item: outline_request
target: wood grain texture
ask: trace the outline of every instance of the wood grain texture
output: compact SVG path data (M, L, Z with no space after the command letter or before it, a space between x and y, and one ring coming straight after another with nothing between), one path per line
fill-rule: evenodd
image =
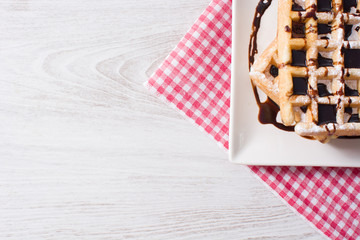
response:
M149 94L142 85L176 44L209 2L188 0L169 1L71 0L54 1L44 0L1 0L0 5L0 185L0 239L321 239L322 237L271 193L243 167L228 163L226 154L211 140L171 109Z

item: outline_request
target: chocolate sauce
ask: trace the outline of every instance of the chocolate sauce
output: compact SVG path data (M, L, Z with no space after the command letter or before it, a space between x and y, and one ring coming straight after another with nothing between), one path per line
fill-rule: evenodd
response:
M351 107L346 107L345 109L345 113L350 114L351 116L352 112L353 112Z
M348 121L349 123L354 122L360 122L359 115L357 114L352 114L349 120ZM352 137L354 138L357 137L355 138L360 138L358 136L354 136L356 137Z
M349 123L354 122L360 122L359 118L359 114L353 114L353 111L351 107L346 107L345 109L345 113L349 114L350 116L350 117L348 121ZM359 136L357 136L355 137L359 138Z
M294 1L293 0L292 11L304 11L306 10L301 7L303 6L301 6Z
M317 6L316 4L312 4L310 7L310 10L305 13L307 14L303 17L308 18L313 18L315 20L319 19L316 17Z
M355 7L355 9L357 5L357 1L355 0L344 0L343 2L343 6L344 12L350 12L351 8L351 7Z
M292 64L290 65L295 66L305 67L306 65L306 52L301 50L292 50Z
M305 38L305 24L300 22L296 22L294 20L292 23L292 38Z
M331 0L318 0L317 6L318 10L318 12L330 12L332 8L331 5ZM348 0L343 0L346 1Z
M296 95L306 95L307 93L307 84L308 80L307 78L299 77L293 77L293 94Z
M352 29L353 25L345 25L345 30L344 28L345 32L345 37L344 35L345 40L349 40L348 39L350 36L352 32Z
M324 48L327 49L329 44L329 38L327 37L322 37L322 39L326 39L326 44Z
M345 68L360 68L360 49L344 49L343 47L342 51L344 55L344 62Z
M320 97L324 97L332 95L328 90L326 85L322 83L318 83L317 85L319 98Z
M270 71L270 73L275 79L278 75L278 68L276 66L272 65L271 64Z
M331 26L327 24L318 24L318 34L326 34L331 33Z
M303 113L306 113L308 106L301 106L300 108Z
M324 67L333 66L333 61L332 59L323 57L319 52L318 57L318 66L320 67Z
M258 103L258 105L260 109L258 117L260 123L265 124L271 124L280 129L287 131L294 131L294 127L288 127L276 121L277 114L279 113L280 109L278 105L269 98L268 97L266 101L262 103L261 103L257 93L256 91L256 99Z
M349 77L350 77L350 73L348 69L346 71L346 75L344 76Z
M320 104L318 106L318 121L317 125L321 125L329 123L336 123L336 105Z
M271 124L278 128L282 130L289 131L294 131L294 127L292 126L286 126L276 120L276 118L280 110L279 106L272 100L271 100L268 96L266 101L261 103L260 98L258 92L255 86L253 86L253 89L256 101L259 107L259 110L258 119L261 124Z
M345 24L341 23L339 24L339 28L344 29L344 25ZM343 19L343 16L340 17Z
M359 96L359 92L357 90L353 89L352 89L345 84L345 96Z
M248 53L249 61L249 69L254 62L254 58L257 53L258 53L257 44L257 35L260 27L261 19L263 15L267 9L271 4L272 0L260 0L256 8L255 14L253 19L252 28L252 32L250 36L250 40Z
M288 131L294 131L293 125L288 127L276 121L277 114L279 113L280 109L278 105L268 97L265 102L261 102L259 96L256 86L253 84L253 89L256 100L260 110L258 118L260 123L265 124L271 124L280 129ZM253 21L252 30L250 37L248 56L249 58L249 69L250 69L255 60L255 56L258 52L257 47L257 36L260 26L262 16L267 9L271 4L272 0L260 0L257 6ZM328 123L333 123L335 130L336 116L336 105L325 105L319 104L318 106L319 120L317 124L320 125ZM331 11L331 1L318 0L318 4L322 5L318 8L323 11ZM318 87L319 97L331 95L328 91L325 84L319 83ZM360 60L356 60L356 55L360 54L360 49L359 52L351 53L347 56L347 62L350 66L356 62L360 61ZM274 77L278 76L278 69L274 66L270 66L270 74ZM352 114L348 122L360 122L358 114ZM360 136L343 136L339 139L360 138ZM304 10L294 2L293 9L300 9L298 11ZM305 113L308 107L306 106L301 106L300 109ZM330 135L334 134L325 126ZM342 49L342 54L348 50L350 49ZM350 2L354 0L346 0ZM345 87L345 93L347 90L345 85ZM359 27L355 30L358 31ZM322 3L326 1L326 4ZM309 139L313 139L311 136ZM353 91L357 91L352 89L351 89ZM324 6L327 4L327 7Z
M256 86L253 85L253 89L256 101L259 107L259 113L258 118L260 123L265 124L271 124L280 129L287 131L295 131L293 126L288 127L276 121L276 117L280 110L279 106L268 97L265 102L261 102L259 96ZM253 21L252 28L252 32L250 36L249 49L248 53L249 61L249 70L254 62L255 56L258 52L257 45L257 35L260 27L261 19L263 15L267 9L271 4L272 0L260 0L256 8ZM270 68L270 73L274 76L278 76L278 70L275 66Z

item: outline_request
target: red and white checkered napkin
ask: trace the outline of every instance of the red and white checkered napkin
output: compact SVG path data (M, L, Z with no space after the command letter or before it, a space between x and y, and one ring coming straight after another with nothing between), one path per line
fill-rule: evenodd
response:
M230 72L231 50L231 0L213 0L196 22L145 85L154 94L174 108L178 110L212 137L223 147L228 148L229 113L230 101ZM333 239L360 239L360 170L353 168L283 167L249 167L253 172L266 184L278 194L285 202L327 236Z

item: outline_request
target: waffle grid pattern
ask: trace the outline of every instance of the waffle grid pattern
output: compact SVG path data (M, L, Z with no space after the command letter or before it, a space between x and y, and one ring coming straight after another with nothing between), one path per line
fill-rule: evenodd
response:
M278 46L279 61L280 97L281 118L286 125L291 125L301 120L294 110L294 107L308 106L305 118L302 122L298 123L295 129L300 135L309 136L324 140L330 135L336 134L337 136L348 135L360 135L360 123L348 123L345 119L344 112L346 107L356 108L360 108L360 98L357 96L345 96L345 81L360 81L360 73L359 69L353 68L344 68L344 53L343 48L350 49L360 49L360 41L347 41L344 37L345 34L344 29L345 24L356 24L360 23L360 15L357 13L344 13L342 0L334 0L332 4L332 12L317 12L317 0L305 0L305 7L306 11L292 11L293 2L290 0L280 0L281 7L279 11ZM318 112L320 103L322 105L333 105L336 109L336 122L319 126L316 124L319 120ZM293 77L302 77L308 79L307 95L293 95ZM306 50L306 67L300 67L292 66L292 56L293 50ZM328 52L332 53L333 67L319 67L318 60L319 52ZM319 97L318 86L319 79L327 81L331 81L331 96ZM291 31L294 22L298 22L305 23L305 38L293 38ZM331 24L331 39L320 39L318 35L318 24ZM360 84L356 84L359 89Z

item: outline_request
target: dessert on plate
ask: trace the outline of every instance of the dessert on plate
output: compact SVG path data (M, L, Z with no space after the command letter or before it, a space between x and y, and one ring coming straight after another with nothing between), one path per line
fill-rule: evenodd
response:
M281 123L286 126L293 127L296 133L304 137L326 142L333 138L360 136L360 122L359 117L360 99L359 95L360 87L360 5L354 0L279 0L278 7L277 37L250 67L250 76L253 84L268 96L271 100L277 104L280 110Z

